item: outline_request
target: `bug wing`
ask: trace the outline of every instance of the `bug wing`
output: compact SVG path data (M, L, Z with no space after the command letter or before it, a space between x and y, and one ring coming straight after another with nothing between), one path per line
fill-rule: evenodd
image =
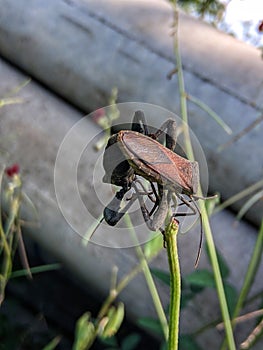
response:
M124 151L136 165L146 176L153 177L151 180L166 184L167 183L178 186L184 191L191 193L195 193L197 189L197 183L199 178L198 169L198 162L192 162L178 155L151 138L135 132L127 131L122 133L122 139L126 148ZM143 169L141 163L147 166Z

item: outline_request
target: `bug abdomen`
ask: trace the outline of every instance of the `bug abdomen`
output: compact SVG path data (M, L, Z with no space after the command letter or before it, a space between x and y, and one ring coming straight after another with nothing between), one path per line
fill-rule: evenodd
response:
M163 185L167 185L172 188L173 187L180 188L183 193L192 194L195 192L194 184L196 169L196 162L192 162L178 155L158 142L149 137L133 131L124 130L119 132L117 137L120 148L123 153L136 174L141 175L152 182L157 182Z

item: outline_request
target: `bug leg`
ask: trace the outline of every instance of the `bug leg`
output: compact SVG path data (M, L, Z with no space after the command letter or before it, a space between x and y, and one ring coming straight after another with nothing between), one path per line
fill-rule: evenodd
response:
M156 203L157 199L158 199L156 193L156 191L152 183L153 182L150 182L152 189L152 191L149 191L146 187L141 180L136 178L136 183L140 184L141 188L142 186L143 192L140 192L140 194L142 194L147 195L150 200L154 203ZM155 195L155 198L152 196Z
M139 110L135 112L132 123L132 131L136 131L143 134L148 135L148 128L146 122L146 120L144 114L141 110Z
M132 123L132 130L149 136L155 139L157 139L166 131L164 130L168 131L165 133L166 137L166 147L172 150L175 148L177 139L176 130L176 122L172 119L171 118L165 121L157 131L153 134L149 134L149 133L144 114L142 111L139 110L135 112Z
M174 217L179 216L185 216L196 215L197 212L200 213L199 209L196 204L192 197L190 197L190 200L186 200L184 197L179 194L176 194L176 196L183 202L178 205L179 206L180 206L184 204L189 208L191 209L191 212L179 213L174 213L173 215Z
M162 193L159 204L158 208L154 214L152 219L150 214L151 214L146 207L146 206L141 196L138 194L139 204L140 202L141 211L147 226L151 231L157 231L161 227L165 220L168 210L169 207L168 190L163 190ZM134 186L136 193L138 193L137 191L138 191L135 185Z
M152 188L153 193L155 196L155 203L149 214L150 217L153 213L154 213L156 209L159 205L160 201L160 197L157 193L154 185L151 181L150 183ZM158 185L158 190L161 195L162 195L162 191L163 189L161 185Z
M159 199L159 195L158 195L154 186L152 182L150 182L152 190L151 192L147 191L143 184L138 180L136 180L136 183L139 183L142 187L144 191L144 192L138 190L137 186L135 190L136 192L136 194L138 197L142 195L147 195L147 196L154 204L150 212L147 210L148 211L148 215L150 218L155 211L158 206L160 201Z
M168 190L164 190L162 196L160 200L159 206L155 213L154 212L153 217L149 222L148 226L151 230L155 231L159 229L163 224L166 218L168 211L169 207L168 198Z
M103 216L106 222L111 226L115 226L127 211L131 206L137 198L137 196L135 196L131 197L127 205L123 208L121 208L121 204L125 194L129 191L123 188L121 190L117 192L115 196L112 200L105 208L103 212Z
M200 220L200 237L198 251L197 256L195 262L195 267L197 267L201 255L201 251L203 239L203 228L202 215L199 208L196 203L195 197L189 195L190 201L187 200L182 196L178 194L177 193L178 198L193 211L190 213L177 213L173 214L174 218L176 216L183 216L194 215L197 213L198 213Z
M156 132L154 135L154 138L158 139L165 131L166 129L166 134L165 132L166 138L166 147L172 150L172 152L175 148L177 139L176 128L176 122L172 119L167 119Z
M209 196L203 197L205 196L192 195L193 200L200 200L198 199L204 200L208 200L217 198L218 196L216 193L215 195Z
M160 199L158 194L157 193L156 189L153 183L150 181L150 186L151 184L152 191L155 196L157 205L159 204L159 199ZM162 188L162 186L158 185L158 189L161 194Z

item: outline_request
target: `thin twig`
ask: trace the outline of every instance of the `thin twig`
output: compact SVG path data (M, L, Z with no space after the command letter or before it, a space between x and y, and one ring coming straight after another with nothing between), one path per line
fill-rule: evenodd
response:
M263 187L263 180L261 180L257 182L243 190L244 191L239 192L228 199L221 204L217 206L213 212L213 214L214 214L224 209L241 199L245 197L259 189Z
M245 341L240 344L240 349L244 350L247 349L251 348L251 347L255 341L257 337L261 334L262 334L263 326L263 318L260 322L254 329L250 334Z
M227 142L219 146L218 151L219 152L220 152L229 147L234 143L236 142L246 134L249 132L259 124L263 121L263 114L262 114L255 120L241 131L238 133Z
M224 129L226 133L231 134L232 134L232 129L225 123L221 117L206 104L204 102L197 98L188 94L186 94L186 98L198 106L202 109L209 115Z
M240 323L245 322L256 317L262 316L263 314L263 309L258 309L260 310L256 310L235 318L233 321L236 324ZM221 322L216 326L217 330L222 331L224 328L224 324L225 323Z
M21 230L21 226L19 224L17 228L18 242L18 248L21 261L21 262L23 266L27 272L27 277L30 279L34 278L32 276L32 274L30 268L24 243Z

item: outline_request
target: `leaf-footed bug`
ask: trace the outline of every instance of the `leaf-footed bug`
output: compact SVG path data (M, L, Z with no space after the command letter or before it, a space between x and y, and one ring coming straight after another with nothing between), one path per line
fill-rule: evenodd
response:
M122 130L110 137L104 152L103 163L105 174L103 178L103 182L113 184L121 187L111 202L104 208L103 217L108 224L112 226L116 225L137 198L140 204L142 214L147 225L150 230L155 231L159 230L163 233L164 231L162 227L164 223L169 210L175 197L179 198L181 202L190 208L191 212L183 213L179 212L171 214L175 217L199 214L201 221L201 233L198 253L195 265L197 265L200 255L203 235L201 214L199 209L195 202L197 199L206 199L197 195L199 180L199 167L197 161L190 161L180 156L174 152L176 144L176 122L172 119L167 119L155 133L149 134L143 111L136 111L132 123L132 130ZM124 208L122 206L125 195L130 189L135 189L133 194ZM151 191L147 190L137 176L140 176L149 181L151 187ZM154 204L150 212L145 205L144 196L147 196ZM157 141L165 134L165 146ZM183 195L189 196L188 201ZM158 184L156 190L154 183Z

